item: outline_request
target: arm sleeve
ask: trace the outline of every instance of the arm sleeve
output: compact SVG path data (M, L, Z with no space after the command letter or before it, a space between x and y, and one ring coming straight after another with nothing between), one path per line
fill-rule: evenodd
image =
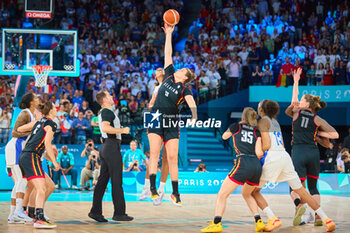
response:
M173 64L168 65L165 69L165 75L164 79L165 79L174 74L175 72L175 70Z
M232 134L236 133L239 129L239 124L238 123L234 123L230 125L229 129Z
M191 95L192 96L193 95L191 90L190 89L186 87L183 92L183 97L188 96L186 95Z
M115 116L112 111L107 110L103 110L101 113L101 118L103 123L103 121L107 121L111 123L112 123L115 117Z

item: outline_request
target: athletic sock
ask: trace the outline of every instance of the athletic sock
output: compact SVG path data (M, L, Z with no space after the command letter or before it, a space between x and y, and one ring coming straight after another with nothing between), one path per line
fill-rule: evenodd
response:
M298 198L297 197L294 201L295 206L297 207L301 202L302 201Z
M261 219L261 218L259 214L254 216L255 222L259 222L257 221Z
M156 188L156 174L150 174L150 187L152 188Z
M36 208L36 214L35 219L38 220L44 220L44 215L43 208Z
M178 189L178 181L172 181L173 194L179 194Z
M270 219L274 218L275 215L274 214L268 205L263 211L268 217Z
M12 216L16 208L16 206L14 205L10 205L10 212L9 217Z
M31 218L35 218L35 207L28 207L28 216Z
M328 217L322 209L321 207L319 208L314 212L318 213L316 214L321 217L322 221L325 221Z
M15 210L20 212L22 209L22 207L23 199L19 198L16 198L16 209Z
M221 216L215 216L214 219L214 224L217 224L221 222L222 218Z
M150 179L145 179L145 183L143 189L149 189L150 187Z
M159 189L158 190L159 192L163 192L164 193L165 182L160 182Z

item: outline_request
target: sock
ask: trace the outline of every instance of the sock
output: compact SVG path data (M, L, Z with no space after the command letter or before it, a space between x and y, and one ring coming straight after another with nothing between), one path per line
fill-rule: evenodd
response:
M321 217L322 221L325 221L328 217L322 209L321 207L319 208L315 211L317 214L318 215Z
M38 220L44 220L44 215L43 208L36 208L36 214L35 219Z
M16 208L16 206L15 205L11 205L10 208L10 212L9 217L12 216Z
M160 185L158 190L159 192L163 192L164 193L165 182L160 182Z
M214 219L214 224L217 224L221 222L222 218L221 216L215 216Z
M14 210L19 211L23 210L22 209L22 207L23 199L19 198L16 198L16 209Z
M150 179L145 179L145 180L144 188L142 189L149 189L150 187Z
M25 212L27 211L27 207L25 206L23 206L24 213Z
M271 209L267 206L263 211L268 217L270 219L274 218L275 215L274 214Z
M178 189L178 181L172 181L173 193L174 194L179 194Z
M302 201L298 198L297 197L294 201L295 206L297 207L301 202Z
M150 174L150 183L151 187L150 185L151 188L156 188L156 174Z
M255 222L259 222L257 221L261 219L261 218L259 214L254 216Z
M28 207L28 216L31 218L35 218L35 207Z

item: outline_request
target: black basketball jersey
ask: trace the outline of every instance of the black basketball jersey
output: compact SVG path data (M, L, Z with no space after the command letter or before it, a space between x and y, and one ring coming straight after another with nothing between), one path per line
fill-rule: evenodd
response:
M251 155L255 155L255 145L258 138L259 137L261 137L260 133L257 127L251 126L247 124L239 123L233 123L229 128L233 138L233 144L237 155L242 154Z
M292 127L293 141L293 145L298 144L311 144L316 145L316 136L318 132L318 127L314 121L316 115L309 110L299 110L298 116L296 120L293 121Z
M114 138L121 139L121 134L109 134L102 132L101 127L103 121L105 121L109 122L112 127L115 128L120 128L120 121L118 117L112 110L107 108L102 108L104 109L101 109L98 115L99 125L102 137L105 138Z
M47 126L51 126L53 132L55 133L57 128L57 124L53 121L47 117L43 117L34 125L33 130L23 150L23 152L37 153L40 157L44 151L45 147L45 140L46 132L44 128Z
M176 83L174 77L175 70L172 64L165 68L165 76L161 86L160 86L153 108L152 106L152 111L157 112L155 111L159 110L159 112L171 115L176 115L179 111L179 107L184 101L184 97L188 95L192 95L191 90L182 83Z

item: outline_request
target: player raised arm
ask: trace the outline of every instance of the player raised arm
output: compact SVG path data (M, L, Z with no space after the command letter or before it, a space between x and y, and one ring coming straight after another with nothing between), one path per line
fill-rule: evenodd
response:
M299 106L299 102L298 98L299 92L299 88L298 90L299 84L300 76L302 72L302 68L298 68L296 72L295 71L293 77L294 81L293 88L293 92L291 104L286 110L285 112L287 116L293 117L293 110L294 108Z
M173 64L172 57L172 34L174 30L174 26L170 26L165 23L163 28L162 26L163 31L164 29L165 35L165 45L164 54L165 58L164 63L164 68L168 67L169 65Z

